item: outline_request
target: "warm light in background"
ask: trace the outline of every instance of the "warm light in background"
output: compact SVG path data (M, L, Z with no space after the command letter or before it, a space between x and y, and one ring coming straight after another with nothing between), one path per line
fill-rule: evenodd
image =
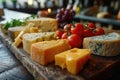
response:
M48 9L48 13L51 13L51 9L49 7Z
M28 0L28 5L32 5L33 4L33 0Z

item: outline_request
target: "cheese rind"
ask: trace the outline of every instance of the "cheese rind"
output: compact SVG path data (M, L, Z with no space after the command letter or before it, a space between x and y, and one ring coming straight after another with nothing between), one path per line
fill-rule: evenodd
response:
M39 27L40 31L43 32L49 32L57 30L58 24L57 25L57 20L52 18L48 18L40 17L42 18L28 20L27 19L26 24L33 23L35 27Z
M31 58L38 63L42 65L45 65L54 61L54 59L55 55L66 50L70 49L71 48L66 40L52 40L50 41L45 41L32 44L31 49Z
M120 54L120 35L117 33L110 33L108 34L99 36L89 37L88 38L84 38L83 44L83 48L87 48L91 49L93 54L97 55L106 56L115 56L119 54Z
M23 35L23 48L26 52L30 54L31 45L34 43L44 41L55 40L56 38L56 33L54 32L43 32L41 33L27 33Z

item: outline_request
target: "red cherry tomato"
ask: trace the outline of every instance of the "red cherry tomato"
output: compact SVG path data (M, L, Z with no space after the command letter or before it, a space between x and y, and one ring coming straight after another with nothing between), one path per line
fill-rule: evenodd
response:
M82 43L82 39L79 35L75 34L73 34L69 36L68 39L68 43L73 47L81 47Z
M66 24L64 27L64 31L70 31L70 30L72 26L72 24Z
M78 34L79 36L83 36L84 30L83 24L77 23L74 25L76 26L71 28L71 33L74 34Z
M67 39L68 37L68 33L66 32L62 34L61 39Z
M84 32L84 37L87 37L94 36L94 35L93 31L89 29L85 29Z
M94 23L90 22L89 24L88 22L88 28L92 29L96 29L96 27Z
M59 39L61 39L62 34L63 36L64 31L62 30L58 30L57 29L56 34Z
M95 35L101 35L105 34L104 29L100 27L96 29L95 30Z

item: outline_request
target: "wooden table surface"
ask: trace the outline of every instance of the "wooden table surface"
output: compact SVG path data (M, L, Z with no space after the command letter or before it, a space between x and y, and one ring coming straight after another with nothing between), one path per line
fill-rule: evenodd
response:
M19 60L16 59L16 58L10 50L0 41L0 80L34 80L33 76L27 71L25 67L21 64ZM5 16L2 18L5 18L5 20L1 22L0 23L6 23L4 22L9 21L12 19L10 18L15 18L19 19L20 18L24 18L31 15L23 13L11 11L9 10L5 10ZM112 74L108 76L110 77L107 77L103 80L120 80L120 75L119 77L120 73L120 69L115 69L113 73L110 73ZM70 80L72 80L71 78Z
M33 76L28 72L26 68L22 65L20 61L17 60L17 59L12 53L1 41L0 39L0 80L34 80ZM3 16L4 20L3 19L0 23L4 24L6 21L9 21L13 18L17 19L22 18L24 18L31 15L29 14L27 14L13 11L7 10L5 8L4 13L5 11L5 16Z

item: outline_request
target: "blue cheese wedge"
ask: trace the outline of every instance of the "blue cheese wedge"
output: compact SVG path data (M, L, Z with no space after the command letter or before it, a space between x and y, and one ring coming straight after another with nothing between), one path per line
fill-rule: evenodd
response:
M120 34L116 33L109 33L109 34L98 36L84 38L83 44L83 48L87 48L92 50L92 54L104 56L115 56L120 54Z
M38 42L44 41L55 40L56 38L56 33L54 32L43 32L41 33L28 33L24 34L22 38L23 38L23 42L22 40L23 44L23 48L26 52L30 54L30 49L32 44Z

